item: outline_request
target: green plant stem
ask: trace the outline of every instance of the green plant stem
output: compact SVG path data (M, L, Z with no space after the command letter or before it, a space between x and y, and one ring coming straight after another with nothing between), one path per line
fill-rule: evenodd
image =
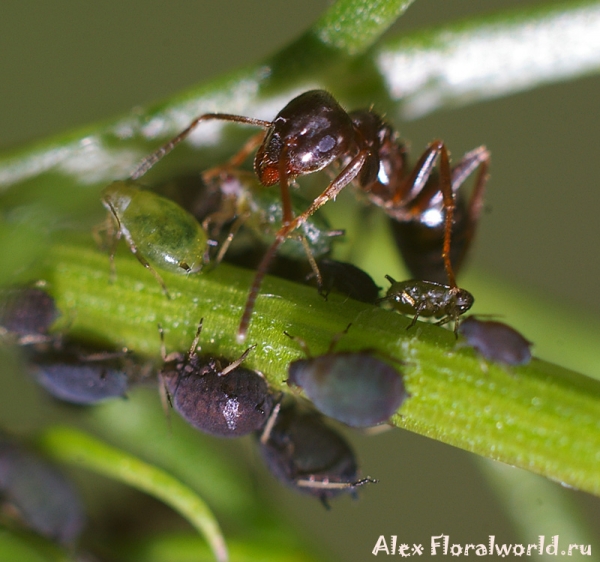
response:
M141 159L164 141L182 130L194 117L207 112L221 111L271 119L281 107L281 103L309 86L330 88L336 96L351 98L364 105L374 103L394 114L392 100L399 100L402 116L415 118L441 107L470 103L493 96L506 95L549 83L598 72L600 68L600 48L593 48L599 36L598 24L600 4L598 0L547 6L511 12L418 32L388 40L373 51L357 57L340 57L340 52L314 37L341 26L352 25L352 13L336 14L340 7L354 4L349 0L333 6L313 28L281 53L261 63L227 75L212 83L185 91L164 103L65 135L61 135L0 157L0 191L35 179L38 184L60 184L63 188L102 185L127 176ZM215 163L208 156L198 158L198 151L177 150L167 160L166 174L171 167L207 167ZM388 14L376 31L381 34L391 22L393 9L397 16L406 6L407 2L395 1L381 8ZM222 136L217 132L208 137L194 136L195 148L222 145ZM370 42L376 37L368 20L359 19ZM502 83L491 88L487 72L501 77ZM511 48L512 55L509 60L504 54L517 34L519 43ZM489 53L484 60L471 54L481 51L483 43ZM539 32L550 49L541 50L539 34L527 34L531 30ZM355 76L371 76L377 74L373 80L356 84ZM353 36L358 43L363 36L363 28L353 28ZM536 59L541 53L547 54L541 66ZM578 42L564 40L565 36L576 37Z
M351 55L356 55L372 45L395 20L407 10L414 0L371 0L366 2L362 0L338 0L317 22L311 32L327 45L342 50Z
M258 346L246 359L246 366L263 372L273 389L286 390L287 364L303 355L296 342L284 336L284 330L305 340L314 355L325 351L331 338L352 322L352 327L339 343L339 350L372 350L393 361L406 362L402 369L410 396L391 423L496 460L514 465L596 494L600 494L600 382L534 358L528 366L511 368L485 363L470 350L457 347L453 332L424 322L407 331L408 319L394 312L333 296L326 303L314 289L268 277L257 302L247 341ZM158 322L165 328L167 351L187 350L200 318L204 318L204 332L200 342L203 352L219 354L234 360L246 349L235 342L236 331L253 273L224 264L212 272L186 277L163 274L173 298L167 299L152 276L130 254L117 258L117 282L110 283L106 256L83 244L57 244L51 249L46 262L49 287L67 319L74 317L69 330L79 336L97 338L156 357L159 353Z
M207 506L193 491L157 467L149 465L126 453L103 443L81 431L66 427L51 427L43 432L39 439L39 443L46 453L57 461L68 463L83 467L130 485L154 496L175 509L182 515L204 536L217 560L223 562L229 560L224 539L217 522Z

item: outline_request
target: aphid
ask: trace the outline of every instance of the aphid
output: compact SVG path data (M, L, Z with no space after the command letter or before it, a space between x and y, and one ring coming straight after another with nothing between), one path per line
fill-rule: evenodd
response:
M472 347L486 359L510 365L525 365L531 360L530 342L514 329L506 324L496 321L481 321L474 316L470 316L461 321L459 333L465 337L468 345Z
M261 183L266 186L279 183L283 210L282 224L259 266L250 290L237 335L240 342L245 340L255 301L270 263L282 243L327 201L334 199L345 186L354 181L362 188L371 202L380 207L394 220L402 222L427 221L423 218L429 208L440 208L439 198L444 211L442 257L449 287L457 288L450 256L452 227L454 220L454 192L477 166L481 169L475 191L481 194L487 177L486 172L489 155L483 146L468 154L455 169L454 177L450 167L448 151L442 141L436 140L431 143L411 171L406 165L406 148L390 125L370 109L347 113L330 94L322 90L311 90L291 100L277 115L273 121L265 121L236 115L215 113L199 116L182 132L143 161L131 176L137 179L194 130L199 123L206 120L221 120L253 125L266 129L266 134L253 137L228 165L237 166L261 142L254 160L254 169ZM297 177L322 170L335 162L341 165L341 170L305 211L295 216L292 208L289 185ZM439 155L440 161L439 181L429 181Z
M271 187L262 186L253 174L238 170L226 170L212 176L212 180L206 182L211 186L217 185L221 193L221 204L217 210L206 217L203 223L212 236L223 230L223 225L232 221L227 240L221 245L217 262L224 255L239 229L243 228L255 242L265 246L272 244L283 219L283 209L279 192ZM308 260L314 270L314 261L329 254L332 249L332 243L342 235L344 231L332 230L326 218L321 213L314 213L298 230L297 235L292 235L278 248L277 255L294 260ZM294 213L299 213L310 204L302 195L291 193L291 204Z
M323 355L311 357L306 343L298 338L291 338L298 342L309 357L291 362L288 368L288 384L300 387L320 412L347 425L360 428L373 426L387 421L398 409L408 396L404 386L402 374L387 363L376 357L368 350L356 352L333 352L333 348L338 338L334 338L327 352Z
M60 400L79 405L91 405L111 398L124 397L128 389L129 383L123 352L111 352L84 347L71 342L58 342L51 346L38 346L30 355L29 367L35 379L49 394Z
M161 277L151 264L169 271L182 274L187 274L199 271L208 259L208 237L205 231L192 215L170 200L149 191L140 189L131 182L116 181L102 190L102 202L109 212L112 226L113 247L111 251L111 264L113 260L115 243L123 236L133 254L155 277L167 295L169 294Z
M0 292L0 332L17 337L17 342L23 345L48 340L48 331L50 327L59 316L59 312L52 297L42 289L31 287L14 287Z
M260 429L264 426L272 410L274 400L263 377L256 372L240 366L252 348L248 349L235 361L230 363L225 360L198 354L197 347L202 327L202 320L189 350L185 355L178 353L166 354L163 342L161 351L165 364L159 375L159 379L166 389L171 406L190 424L205 433L225 437L238 437Z
M350 263L338 261L327 258L323 258L317 262L322 278L322 286L319 291L326 297L332 291L362 302L374 304L378 300L380 288L366 272Z
M412 327L420 316L427 317L433 317L440 320L436 324L442 325L451 321L455 323L454 332L458 331L458 318L472 307L475 298L466 290L428 281L412 280L398 282L386 274L386 279L391 283L386 296L379 300L383 302L389 302L398 311L404 314L414 315L412 320L407 329Z
M36 455L4 438L0 437L0 495L3 503L12 506L10 513L14 513L26 525L39 534L66 545L73 544L83 529L85 518L81 501L75 488L58 469Z
M325 507L329 508L328 500L343 493L350 493L354 495L358 486L377 481L370 478L359 479L356 457L351 448L344 438L325 424L322 417L314 412L310 413L300 411L296 405L282 406L278 403L264 430L259 436L261 454L272 474L283 483L299 491L319 498Z

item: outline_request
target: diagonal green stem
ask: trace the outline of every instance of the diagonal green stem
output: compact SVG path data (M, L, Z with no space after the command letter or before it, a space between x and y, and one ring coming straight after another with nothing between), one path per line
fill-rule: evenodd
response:
M41 436L39 440L40 445L48 455L60 462L65 462L89 469L132 486L154 496L172 507L187 519L205 537L216 559L222 562L228 561L227 550L224 539L218 524L208 507L193 491L157 467L149 465L127 453L101 442L87 434L75 429L60 426L47 429Z
M313 353L324 352L331 338L352 322L352 330L339 342L339 349L370 349L407 364L402 368L411 397L392 420L394 424L496 460L515 465L596 494L600 494L600 382L537 359L526 366L511 369L482 363L470 349L458 348L452 332L424 322L407 332L408 319L390 311L333 296L326 303L313 289L269 277L258 299L247 342L257 345L244 364L264 373L272 387L286 390L287 364L303 355L297 344L284 335L284 330L304 339ZM253 273L224 264L213 272L187 277L163 274L174 300L166 299L152 276L130 255L117 259L118 279L110 285L106 256L86 245L60 244L53 247L47 258L46 279L66 318L74 317L70 330L79 335L99 338L157 357L159 353L158 322L166 328L168 350L187 350L200 318L204 317L204 336L200 343L204 352L236 357L245 349L235 343L235 332Z

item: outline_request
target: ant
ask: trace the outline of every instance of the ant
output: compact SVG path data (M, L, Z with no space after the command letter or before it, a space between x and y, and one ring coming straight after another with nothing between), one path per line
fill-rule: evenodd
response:
M223 113L208 113L195 118L186 129L141 162L131 179L137 179L182 141L203 121L218 120L258 126L266 130L251 138L241 150L220 169L239 166L258 145L254 161L254 169L260 182L266 187L279 183L283 210L282 225L260 263L251 286L237 334L238 342L245 341L256 298L267 270L280 245L315 212L328 201L335 198L345 186L353 182L365 192L368 199L394 220L403 223L418 223L427 225L429 210L443 210L443 220L437 222L436 236L442 233L442 258L445 274L452 291L458 290L450 255L455 209L455 192L476 169L480 169L465 220L458 226L466 232L465 249L471 238L481 207L490 154L483 146L466 154L454 168L450 168L449 153L443 141L435 140L430 143L411 171L406 165L407 149L391 126L372 110L345 111L330 93L322 90L310 90L294 98L270 121ZM319 171L336 162L342 169L304 211L294 217L289 186L297 177ZM439 158L439 176L433 172ZM407 237L423 236L417 230Z

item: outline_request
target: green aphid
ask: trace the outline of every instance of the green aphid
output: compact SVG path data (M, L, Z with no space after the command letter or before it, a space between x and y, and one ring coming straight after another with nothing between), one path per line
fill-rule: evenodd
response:
M112 240L111 261L113 260L115 245L122 236L135 256L155 277L167 295L169 295L163 280L152 266L181 274L197 273L208 261L209 238L205 230L192 215L172 201L149 191L142 190L131 182L116 181L105 188L102 192L102 202L109 212L111 219L111 224L107 229Z

